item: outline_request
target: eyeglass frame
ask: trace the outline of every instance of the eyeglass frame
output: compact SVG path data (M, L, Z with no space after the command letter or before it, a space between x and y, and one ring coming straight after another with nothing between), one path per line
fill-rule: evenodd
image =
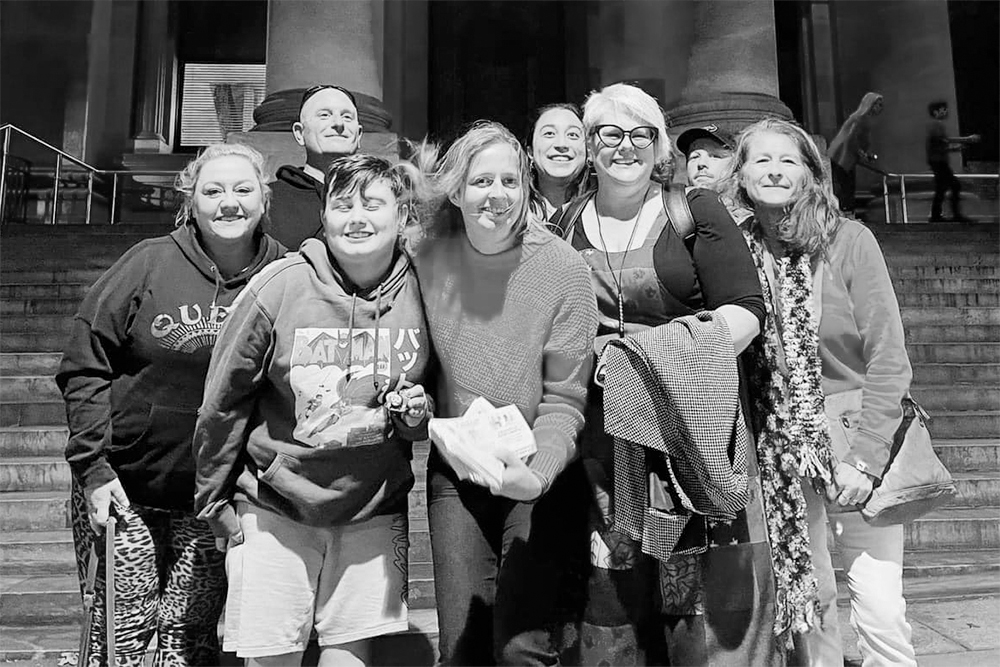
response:
M633 147L640 151L653 145L658 137L660 131L654 126L637 126L627 131L616 124L604 123L595 126L591 131L591 136L596 136L603 145L608 148L618 148L627 136ZM608 143L600 134L600 129L607 127L614 127L622 133L621 139L613 145ZM633 138L632 133L640 129L647 129L652 131L652 137L648 144L640 146L636 144Z

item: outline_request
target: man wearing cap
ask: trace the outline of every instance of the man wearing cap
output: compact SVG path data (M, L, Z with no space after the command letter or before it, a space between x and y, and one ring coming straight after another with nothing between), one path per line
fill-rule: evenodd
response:
M691 186L717 190L719 181L724 176L731 162L734 150L732 137L714 124L702 127L690 129L682 133L677 140L677 147L685 157L688 184Z
M733 157L735 143L732 135L713 124L685 131L677 139L677 146L686 159L687 182L689 186L710 189L720 192L725 188L721 181L727 173ZM739 225L751 215L751 211L739 207L727 197L721 198L735 222Z
M319 236L323 227L320 218L323 202L325 170L332 160L340 156L354 154L358 149L363 131L359 122L356 102L352 93L340 86L328 85L316 85L303 92L299 110L299 120L291 125L295 141L306 149L306 164L302 167L284 165L278 169L275 180L270 185L272 193L270 206L271 234L289 249L297 249L306 238Z

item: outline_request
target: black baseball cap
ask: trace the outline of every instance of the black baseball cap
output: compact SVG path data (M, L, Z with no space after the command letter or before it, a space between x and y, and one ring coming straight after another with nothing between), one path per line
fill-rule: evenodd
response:
M345 88L338 85L330 84L317 84L304 90L299 105L299 114L301 114L302 109L308 100L323 90L332 89L337 90L345 94L350 100L356 110L358 105L355 97L353 93Z
M703 138L708 138L733 151L735 147L732 135L714 124L704 126L690 129L682 133L677 139L676 144L678 149L683 155L687 156L691 145L698 139Z

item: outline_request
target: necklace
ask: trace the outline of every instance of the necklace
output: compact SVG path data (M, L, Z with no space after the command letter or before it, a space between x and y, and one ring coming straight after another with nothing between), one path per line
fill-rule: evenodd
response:
M598 233L602 244L606 262L617 292L618 320L618 330L619 338L625 338L625 326L622 287L622 273L638 226L637 224L645 203L648 192L648 187L643 196L637 211L631 222L632 229L616 276L610 260L610 255L607 244L603 236L603 220L598 208L597 197L594 198L594 208L598 224Z

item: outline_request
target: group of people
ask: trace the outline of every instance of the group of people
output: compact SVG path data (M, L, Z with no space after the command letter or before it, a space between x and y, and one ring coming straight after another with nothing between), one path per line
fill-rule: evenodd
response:
M74 537L82 579L88 552L112 512L121 525L115 540L117 665L140 665L155 632L157 665L216 665L222 648L255 665L298 665L312 634L318 639L321 665L369 664L373 638L407 629L408 494L413 486L412 443L427 438L430 417L460 417L477 398L519 409L538 449L526 459L504 453L500 488L486 488L456 472L434 447L427 463L427 499L442 664L842 665L830 539L847 573L854 625L865 664L916 664L902 594L902 526L870 527L857 511L883 472L911 375L898 308L884 260L871 231L839 213L827 162L810 136L794 123L767 118L732 136L711 125L679 136L690 186L673 183L674 146L655 98L623 82L590 94L584 105L554 104L536 111L523 144L503 125L484 120L470 126L444 150L426 142L397 163L358 153L362 129L351 92L329 84L305 90L293 134L307 152L305 167L285 167L267 184L260 154L236 143L208 146L177 178L183 201L176 232L133 247L87 292L57 377L67 404ZM100 576L91 665L108 664Z

